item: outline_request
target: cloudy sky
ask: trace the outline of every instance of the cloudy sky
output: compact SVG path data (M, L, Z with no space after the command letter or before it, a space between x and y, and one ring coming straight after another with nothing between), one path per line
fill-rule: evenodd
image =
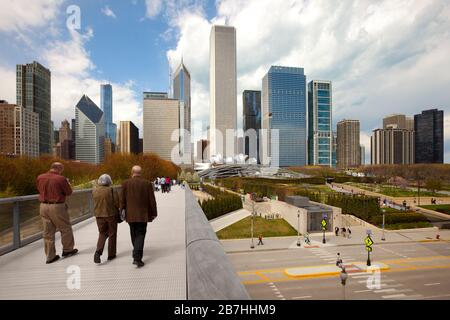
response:
M0 53L0 98L15 103L15 64L37 60L52 70L52 117L57 128L62 119L74 118L74 107L84 92L99 104L99 84L106 82L112 83L114 94L114 120L132 120L142 129L142 107L141 94L143 90L167 91L169 87L169 71L177 66L182 56L192 78L192 102L193 126L206 128L209 117L209 35L212 24L226 24L235 26L237 30L238 86L238 115L242 114L242 98L240 93L245 89L261 89L261 80L271 65L280 65L304 67L308 80L323 79L334 81L334 123L344 118L360 119L362 128L361 138L366 147L366 161L369 161L370 132L381 124L382 117L391 113L404 113L411 116L428 108L439 108L445 110L445 162L450 163L450 50L450 2L446 0L254 0L224 0L220 1L192 0L32 0L1 0L0 5L0 34L2 46ZM72 4L81 8L80 30L68 30L66 22L72 11L67 12Z

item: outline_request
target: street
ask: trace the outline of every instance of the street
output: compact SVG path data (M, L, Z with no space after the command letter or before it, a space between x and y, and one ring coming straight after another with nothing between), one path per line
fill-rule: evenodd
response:
M331 246L250 252L242 252L228 253L228 256L250 295L254 299L279 299L283 300L322 299L336 300L347 299L363 300L368 299L450 299L450 242L446 241L398 243L374 244L371 256L371 262L372 266L382 263L390 267L387 271L383 269L380 273L379 283L370 281L368 286L368 280L376 279L375 275L358 269L354 264L367 262L367 254L364 245ZM348 272L348 278L344 289L341 284L339 275L311 275L299 278L287 276L285 272L286 268L317 266L335 265L338 251Z

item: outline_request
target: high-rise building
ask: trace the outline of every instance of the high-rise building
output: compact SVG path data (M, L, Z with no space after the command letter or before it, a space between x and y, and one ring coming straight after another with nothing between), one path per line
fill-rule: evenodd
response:
M117 129L116 124L113 123L113 99L112 86L109 84L102 84L100 87L100 109L103 111L104 115L105 134L105 138L110 138L112 143L116 145L116 133Z
M361 144L360 147L360 148L361 162L360 160L361 165L365 165L365 146Z
M331 81L322 81L314 80L309 82L308 87L308 161L310 165L333 166L332 155L332 145L333 141L332 124L332 85Z
M421 114L414 115L415 145L415 163L443 163L444 159L444 111L436 109L422 111Z
M144 92L143 107L143 153L154 153L158 155L163 159L168 160L172 160L172 152L179 155L179 138L172 140L172 135L175 130L179 129L179 101L176 99L169 99L167 93L162 93Z
M60 128L58 134L57 144L59 148L57 155L62 159L68 160L75 159L75 150L74 152L75 146L73 139L73 133L70 127L70 123L66 120L62 120Z
M359 166L361 164L360 135L360 124L359 120L353 120L345 119L338 122L337 127L337 148L336 157L337 167L341 169L345 169Z
M197 141L197 161L202 163L207 161L208 159L207 150L208 144L208 140L204 139L202 139Z
M75 141L76 155L77 160L94 164L98 164L104 160L104 142L105 138L104 115L100 108L87 96L84 95L77 104L75 108L75 117L76 139Z
M39 154L51 154L52 150L51 139L52 141L51 114L51 71L35 61L33 63L22 65L17 65L16 70L16 95L17 105L34 112L38 114L39 118Z
M118 152L123 153L130 153L139 154L139 129L135 126L133 122L129 121L120 121L119 125L118 134Z
M256 159L258 163L260 162L259 153L259 138L261 126L261 91L245 90L242 95L243 97L243 127L245 142L244 140L245 146L244 154L251 158Z
M0 154L12 156L22 156L39 157L39 118L38 114L29 109L13 104L9 104L5 101L0 101Z
M262 83L262 129L278 129L278 142L274 141L272 131L266 145L260 144L260 147L267 150L263 152L270 157L272 165L277 157L279 167L296 166L303 166L307 164L306 145L306 78L303 68L272 66L268 72L264 77ZM278 143L278 148L273 144Z
M76 132L75 127L75 119L71 119L71 125L72 137L72 141L76 142L75 141Z
M56 141L61 143L66 140L72 140L72 133L71 131L69 122L67 120L63 120L61 123L61 126L59 130L58 137L58 141Z
M176 70L174 74L173 81L173 98L179 100L180 112L179 110L180 120L180 150L182 156L190 145L190 136L186 137L184 130L191 132L191 95L190 78L190 74L184 64L182 59L180 66Z
M394 114L383 118L383 129L392 128L404 129L409 130L414 130L414 120L412 117L408 117L403 114Z
M210 150L211 156L220 154L226 157L231 157L235 155L237 146L236 143L235 134L233 134L233 141L228 141L226 137L228 130L237 130L237 84L236 49L236 29L231 26L222 26L214 25L211 30L210 37L210 75L209 79L210 85L210 128L209 132ZM227 148L226 145L233 143L234 148ZM221 133L222 139L216 135L216 131Z
M332 167L335 168L336 168L337 164L337 131L333 131L332 134Z
M114 153L116 152L116 148L114 143L112 142L111 138L105 138L104 141L104 158L106 159Z
M375 129L371 138L371 164L414 164L414 131L405 129L396 128L395 126L389 127L385 129Z

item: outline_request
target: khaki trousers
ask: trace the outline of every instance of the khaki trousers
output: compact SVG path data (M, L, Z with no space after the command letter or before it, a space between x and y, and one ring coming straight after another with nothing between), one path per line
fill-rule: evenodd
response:
M73 250L74 246L74 240L72 228L66 204L50 204L40 203L40 213L43 223L43 236L45 248L45 253L47 257L47 261L52 260L56 256L55 239L55 234L58 229L61 234L61 240L63 248L63 252L69 252Z

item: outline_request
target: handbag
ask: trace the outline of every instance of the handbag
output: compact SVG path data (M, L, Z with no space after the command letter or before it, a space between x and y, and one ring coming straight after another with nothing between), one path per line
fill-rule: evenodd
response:
M115 214L117 222L118 223L122 223L125 219L125 215L123 216L124 218L122 218L121 210L119 209L118 208L116 215ZM114 191L112 187L111 189L111 193L113 202L114 202Z

